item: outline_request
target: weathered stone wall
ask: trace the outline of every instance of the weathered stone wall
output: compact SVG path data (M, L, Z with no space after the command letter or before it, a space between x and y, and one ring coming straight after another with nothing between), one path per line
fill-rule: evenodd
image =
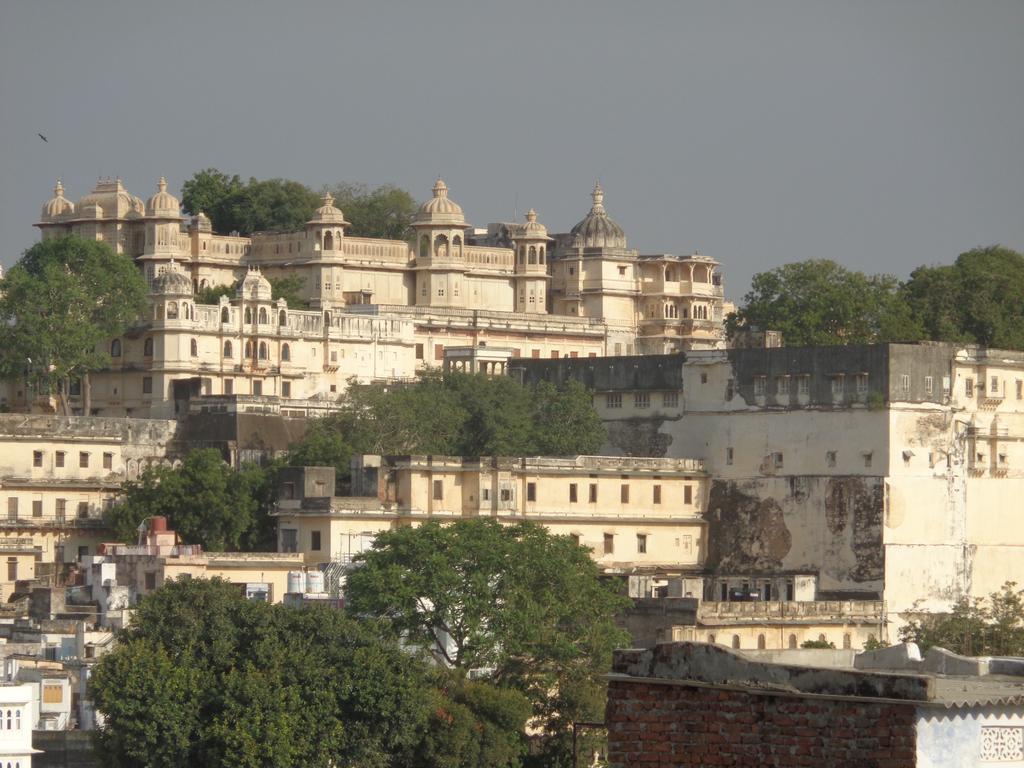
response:
M41 754L34 755L32 761L34 768L99 768L101 764L95 753L93 745L93 733L89 731L37 731L33 732L32 744L34 748L42 750Z

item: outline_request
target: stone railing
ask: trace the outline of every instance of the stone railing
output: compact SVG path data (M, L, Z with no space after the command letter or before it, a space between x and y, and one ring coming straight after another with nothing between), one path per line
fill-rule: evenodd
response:
M879 620L884 612L884 601L851 600L849 601L778 601L720 602L702 601L698 611L698 617L701 621L708 620L728 621L745 620L756 621L782 619L789 621L797 621L801 619L848 618Z

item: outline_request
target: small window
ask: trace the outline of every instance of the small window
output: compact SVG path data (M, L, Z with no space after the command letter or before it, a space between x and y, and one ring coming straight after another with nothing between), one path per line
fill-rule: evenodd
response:
M1020 400L1024 398L1024 380L1016 380L1016 399Z
M440 361L444 359L444 346L440 344L434 344L434 358L436 361Z
M772 454L772 460L774 468L783 468L784 464L784 457L782 452L776 452Z
M678 407L678 392L673 391L671 392L666 392L662 394L662 399L663 407L670 408Z
M66 453L63 451L56 451L55 461L56 467L61 468L65 466Z
M831 381L831 389L833 397L842 397L845 392L845 376L841 374L832 376Z
M142 384L142 388L143 394L152 394L153 390L153 384L152 377L147 376L143 377Z
M623 505L629 503L629 484L622 484L620 487L620 501Z
M226 395L233 395L233 379L229 378L225 378L223 382L223 393Z
M692 485L684 485L684 504L692 504L692 500L693 496L692 491L693 490Z
M990 380L990 391L993 396L998 396L1000 388L1000 382L998 376L992 376Z
M233 355L233 346L231 341L225 341L223 348L223 358L231 358Z
M634 395L634 406L639 409L646 409L650 407L650 394L646 392L636 392Z
M569 503L576 503L578 499L577 497L578 493L578 487L576 483L570 483L569 486Z
M809 395L810 383L810 376L806 374L798 376L798 395Z
M321 531L315 530L311 532L311 538L310 547L311 551L321 551Z
M700 374L700 383L703 384L707 384L708 382L708 375L705 371Z
M873 452L866 452L863 454L864 460L864 467L869 469L872 465L873 457Z
M740 649L740 639L739 635L732 635L732 649Z
M113 466L113 454L108 452L104 452L102 460L104 469L111 470Z
M8 521L16 521L18 518L18 497L8 497Z
M614 554L614 534L608 533L603 534L603 554Z
M34 499L32 502L32 516L36 518L42 517L43 503L41 499Z
M837 452L833 450L826 452L826 463L828 467L835 467L837 460Z
M753 377L753 391L755 397L762 397L765 395L766 387L766 376L759 375Z
M933 376L926 376L924 379L925 391L928 396L933 394Z
M80 501L77 506L77 517L80 519L84 519L89 517L89 505L87 501Z
M89 468L89 452L79 452L79 468Z
M760 651L766 649L766 638L764 634L759 634L757 640L757 647Z
M856 374L855 381L856 390L858 395L863 395L867 393L868 389L868 374L864 373Z
M415 346L415 360L424 360L424 345L421 343L417 343Z
M618 266L618 272L620 276L625 276L626 274L626 267L624 266Z
M252 380L252 395L262 396L262 380Z
M154 350L154 343L152 337L149 337L144 340L144 356L150 357L153 356Z
M33 451L33 467L41 468L43 465L43 451Z
M527 501L532 502L536 501L536 482L527 482Z
M662 488L660 484L655 484L653 487L653 504L658 505L662 504Z
M481 488L481 501L490 501L490 488Z
M643 554L647 553L647 534L637 534L636 538L637 540L637 551L639 554Z
M595 483L591 483L589 486L589 494L588 499L590 503L596 503L598 499L598 485Z
M622 408L622 397L621 393L610 393L606 395L606 407L610 409Z
M190 344L190 357L198 357L198 343L196 339L191 339Z
M734 448L730 446L726 448L726 465L732 465L734 461Z
M778 395L783 396L788 396L790 393L790 376L779 376L776 380L776 387Z
M969 377L965 379L965 397L972 398L974 394L974 379Z
M443 480L433 480L433 500L443 500Z
M111 343L110 353L111 357L120 357L122 353L122 347L120 339L114 339Z
M16 557L9 557L7 560L7 580L13 582L18 580L18 561ZM8 710L8 718L7 727L11 729L10 714L10 710Z
M281 351L281 358L282 362L290 362L290 348L289 344L283 344Z
M145 590L152 591L156 589L156 573L152 572L147 572L145 575Z
M788 638L788 649L797 649L798 645L797 644L797 638L795 634L790 634Z

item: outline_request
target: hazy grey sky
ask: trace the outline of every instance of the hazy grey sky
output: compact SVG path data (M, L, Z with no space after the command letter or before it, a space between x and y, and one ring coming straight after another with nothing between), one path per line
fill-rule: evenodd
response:
M65 2L0 0L0 262L9 265L37 238L33 226L59 175L73 201L88 192L99 175L120 175L131 192L146 199L163 173L176 193L193 171L210 166L247 177L287 177L316 187L341 180L399 184L423 200L440 174L474 225L506 219L533 206L549 229L562 232L586 214L595 178L605 186L607 208L641 252L707 253L723 262L727 294L738 301L754 272L806 258L832 258L852 268L905 275L918 264L950 262L964 249L997 242L1024 251L1024 1L1003 2L603 2L389 2L287 1Z

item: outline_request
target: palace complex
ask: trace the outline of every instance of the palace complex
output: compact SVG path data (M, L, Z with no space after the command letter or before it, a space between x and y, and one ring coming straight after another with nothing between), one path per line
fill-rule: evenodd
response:
M119 180L105 179L74 204L59 181L37 224L44 238L73 234L100 240L135 259L151 284L152 314L123 337L109 340L110 368L91 376L91 410L93 414L168 417L185 396L260 395L307 401L336 399L350 381L401 380L444 361L446 348L500 348L510 357L557 358L658 353L724 348L724 298L718 261L705 256L643 255L628 246L624 230L606 213L601 185L594 186L591 211L567 233L551 235L531 209L523 221L472 228L440 179L412 220L412 242L350 237L349 224L328 193L302 231L244 236L215 233L203 212L187 220L163 178L147 202L129 193ZM302 308L274 298L268 278L301 277ZM236 284L236 293L213 306L196 303L196 294L204 288ZM8 408L27 406L25 391L10 391Z

